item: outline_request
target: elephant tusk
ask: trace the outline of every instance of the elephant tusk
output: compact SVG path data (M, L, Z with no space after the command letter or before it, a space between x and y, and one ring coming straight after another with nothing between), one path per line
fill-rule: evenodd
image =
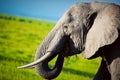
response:
M18 68L26 68L31 67L38 64L39 63L45 60L49 57L51 56L51 52L49 52L47 53L39 59L33 62L26 65L17 67Z

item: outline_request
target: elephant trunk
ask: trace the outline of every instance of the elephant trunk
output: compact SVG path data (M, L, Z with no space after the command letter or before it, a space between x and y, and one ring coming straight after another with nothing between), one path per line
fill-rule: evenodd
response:
M56 27L55 29L52 30L42 43L40 47L38 49L35 56L35 61L31 63L24 66L17 67L20 68L25 68L35 66L37 71L39 74L40 75L44 78L47 79L52 79L58 76L61 71L63 65L64 59L63 55L62 54L63 46L66 40L66 36L65 36L63 31L61 30L58 31ZM53 58L57 56L58 54L58 57L54 67L52 68L54 69L49 68L49 65L48 64Z
M61 72L64 60L64 56L63 58L62 55L58 55L58 56L57 60L53 69L50 69L48 65L48 62L50 61L44 61L40 63L37 65L36 64L36 69L40 76L41 76L46 79L52 79L58 76L60 73ZM52 58L51 57L51 59L52 59Z
M66 40L66 38L63 34L63 33L60 32L62 31L58 31L55 35L53 39L51 41L47 50L47 52L50 52L51 54L48 58L36 65L36 69L40 76L41 76L46 79L52 79L58 76L60 73L61 72L64 60L64 58L62 52L63 46ZM48 64L53 58L57 56L58 54L58 56L57 60L53 69L50 69L48 65ZM43 55L39 53L42 51L41 50L41 46L39 50L38 48L38 52L36 54L36 60L41 58L39 57Z

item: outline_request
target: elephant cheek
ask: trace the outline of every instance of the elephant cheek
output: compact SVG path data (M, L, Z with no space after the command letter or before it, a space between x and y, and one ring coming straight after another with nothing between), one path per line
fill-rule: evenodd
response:
M81 37L79 36L74 36L72 37L71 37L69 41L70 43L70 50L71 54L74 54L72 55L77 54L81 53L84 48L83 41Z

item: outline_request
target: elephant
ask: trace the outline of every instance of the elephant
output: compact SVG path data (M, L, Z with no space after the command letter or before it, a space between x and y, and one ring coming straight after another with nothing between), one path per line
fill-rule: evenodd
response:
M102 59L99 69L94 78L94 80L120 80L120 33L120 5L114 3L104 2L85 2L81 3L76 3L67 10L56 24L54 28L51 30L38 48L36 52L35 59L35 61L29 64L23 66L17 67L20 68L25 68L35 66L35 68L39 74L41 76L46 79L53 79L57 77L60 73L62 69L65 57L76 55L81 53L84 58L90 60L88 59L93 59L99 57L103 58ZM53 68L51 69L48 64L52 59L56 57L57 55L57 59Z

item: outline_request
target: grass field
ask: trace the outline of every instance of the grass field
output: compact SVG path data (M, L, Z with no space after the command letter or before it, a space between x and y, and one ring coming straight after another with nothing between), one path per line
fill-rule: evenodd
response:
M44 79L40 77L34 69L17 69L18 66L26 64L33 61L34 60L34 56L37 48L41 42L52 28L54 27L55 23L51 22L41 21L29 19L18 17L11 16L5 15L0 15L0 80L44 80ZM76 56L78 57L74 56L70 57L65 59L65 61L63 69L61 73L55 80L92 80L92 79L97 71L98 68L100 64L100 60L102 59L98 58L93 60L87 60L82 58L81 55ZM54 61L52 61L51 64L52 65Z

